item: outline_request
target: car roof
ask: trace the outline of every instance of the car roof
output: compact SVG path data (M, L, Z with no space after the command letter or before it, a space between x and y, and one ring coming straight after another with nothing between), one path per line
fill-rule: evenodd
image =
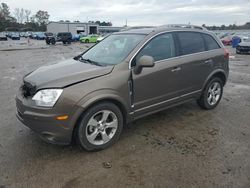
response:
M131 29L119 32L117 33L121 33L136 34L148 34L154 31L156 29L154 28L142 28L138 29Z

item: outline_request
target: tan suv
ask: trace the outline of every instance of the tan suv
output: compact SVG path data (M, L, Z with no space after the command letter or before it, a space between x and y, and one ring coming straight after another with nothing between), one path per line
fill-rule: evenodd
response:
M189 28L162 27L159 28L134 29L113 34L75 58L53 65L42 67L24 76L23 83L16 97L17 113L18 119L40 135L47 141L52 143L69 144L74 139L84 148L90 151L104 149L116 142L121 134L124 124L145 116L191 100L197 100L199 105L205 109L212 109L217 106L222 96L224 86L227 80L229 70L228 66L229 56L223 45L213 33L204 30Z

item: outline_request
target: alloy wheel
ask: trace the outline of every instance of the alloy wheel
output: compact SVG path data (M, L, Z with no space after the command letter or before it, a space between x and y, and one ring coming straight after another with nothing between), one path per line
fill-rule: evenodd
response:
M111 140L114 136L117 130L118 126L118 119L117 117L112 111L108 110L101 110L93 115L89 120L86 127L86 137L89 143L93 144L94 145L101 145L105 144Z
M207 100L208 104L212 106L216 104L217 104L218 100L219 101L221 94L221 90L222 92L221 86L219 82L215 82L212 84L211 85L208 90Z

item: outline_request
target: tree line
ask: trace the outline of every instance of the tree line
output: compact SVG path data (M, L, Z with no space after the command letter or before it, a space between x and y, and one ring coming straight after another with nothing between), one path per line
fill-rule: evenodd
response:
M1 3L0 6L0 32L3 31L15 31L19 30L28 31L46 31L46 26L49 22L49 18L50 16L47 11L40 10L35 13L37 14L31 15L31 10L20 8L15 8L12 14L9 7L6 3ZM201 25L209 30L233 30L250 29L250 22L245 23L247 24L241 25L231 24L227 26L226 25L216 26L206 26L205 24ZM112 22L98 21L88 21L88 23L93 23L97 24L101 26L112 26ZM68 20L60 20L60 22L71 22ZM78 21L74 21L74 22L79 23L80 21L76 20Z
M46 31L46 26L49 22L49 18L50 16L48 12L46 11L41 10L37 11L34 15L32 15L30 10L21 8L15 8L13 12L11 14L9 6L5 3L1 3L0 6L0 32L3 31ZM112 23L103 21L104 22L98 21L88 21L88 23L95 23L100 25L101 26L112 26ZM71 22L68 20L60 20L60 22ZM75 21L74 22L78 23L81 21Z
M205 24L201 25L209 30L249 30L250 28L250 22L245 23L247 24L241 25L231 24L227 26L226 25L216 26L206 26Z
M20 30L27 31L46 31L46 26L49 21L49 15L47 11L40 10L35 13L37 14L31 15L31 10L20 8L15 8L13 12L13 14L11 14L9 6L5 3L1 3L0 6L0 31L16 31Z

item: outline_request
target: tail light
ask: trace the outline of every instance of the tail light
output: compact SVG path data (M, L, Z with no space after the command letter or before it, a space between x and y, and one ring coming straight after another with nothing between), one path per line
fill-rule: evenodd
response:
M229 52L225 47L224 49L224 55L225 59L229 59Z

